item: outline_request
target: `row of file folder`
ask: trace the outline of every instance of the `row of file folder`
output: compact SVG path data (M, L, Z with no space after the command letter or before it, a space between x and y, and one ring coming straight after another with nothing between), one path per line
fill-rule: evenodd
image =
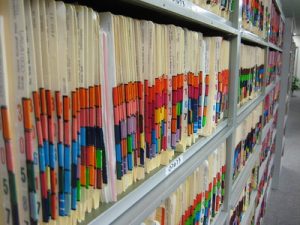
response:
M1 201L0 212L5 224L75 224L84 220L86 213L104 203L116 201L118 196L136 181L144 179L145 175L161 165L168 164L175 151L184 151L200 137L211 135L220 121L227 116L229 77L229 42L220 37L205 37L200 33L172 25L156 24L150 21L140 20L108 13L98 13L85 6L67 4L52 0L0 0L0 88L1 124L0 128L1 184Z
M263 38L267 37L270 21L270 5L272 0L243 0L242 3L242 27L247 30Z
M262 142L262 145L260 157L260 164L262 164L266 159L269 153L270 155L272 151L272 144L273 146L272 140L274 129L269 129L265 138Z
M276 76L280 76L281 72L282 57L282 53L277 51L270 50L269 52L268 59L268 70L266 74L267 78L266 79L266 85L268 85L272 82L276 80Z
M255 214L253 220L255 225L256 224L261 224L261 219L264 217L266 209L266 204L268 192L268 188L271 183L273 167L273 165L270 165L271 159L271 157L269 157L268 161L267 161L265 169L261 178L261 179L258 184L257 193L255 201ZM259 209L259 205L260 203L260 207Z
M267 124L273 117L274 115L274 111L275 107L278 102L280 88L280 84L278 82L277 85L275 87L269 94L265 96L264 103L264 119L263 126Z
M270 20L269 37L269 41L274 44L280 47L282 47L283 43L284 22L281 16L279 9L275 5L274 1L273 0L270 5Z
M243 169L247 161L254 150L254 148L258 141L262 128L262 121L263 103L261 102L245 119L243 122L241 122L237 128L235 138L235 145L233 167L233 180L235 180Z
M270 127L264 140L262 140L262 145L260 157L260 167L263 163L266 165L264 171L259 171L262 173L261 180L257 181L259 182L257 194L255 201L257 208L260 203L260 210L257 211L254 220L256 219L255 223L259 224L264 216L267 205L266 204L268 194L268 188L271 183L272 176L274 165L270 163L275 161L271 159L274 158L276 137L273 139L274 134L277 121L278 110L274 113L273 117L273 112L271 113L274 120Z
M255 212L257 208L261 198L266 197L265 192L267 188L269 182L270 176L270 166L269 164L271 160L272 154L274 153L275 145L275 139L273 139L274 126L272 125L267 132L267 134L262 142L261 150L260 151L259 158L255 165L252 169L252 173L247 182L243 190L239 201L235 208L231 213L230 224L256 224L255 217L262 218L264 213L263 210ZM257 190L257 194L254 205L256 206L251 209L248 208L250 203L251 196L253 192L253 190ZM243 221L246 210L251 210L249 218L248 216L248 221ZM261 168L263 163L266 163L265 171L262 171ZM265 207L265 199L262 203L261 209ZM268 154L269 156L268 161L266 162ZM263 176L259 175L259 173L263 173ZM260 176L261 176L261 180L258 180ZM257 214L260 216L256 216L255 213Z
M264 49L244 44L241 44L240 72L239 81L239 93L238 102L240 107L242 105L258 96L261 92L263 84L263 79L265 72L264 64L265 62L265 53Z
M231 13L234 11L234 3L236 3L232 0L213 1L209 0L210 1L204 0L191 0L193 3L207 10L216 14L217 15L229 20L230 14Z
M178 224L183 225L188 224L192 225L199 224L210 224L220 211L224 200L225 188L226 162L226 147L224 142L188 177L185 182L180 185L152 214L144 221L143 225L155 224L158 225L167 225Z
M239 200L234 208L234 209L231 210L230 215L230 220L229 224L232 225L246 224L250 224L251 223L244 222L245 218L244 216L246 211L249 210L250 202L252 195L256 189L257 187L258 172L259 167L256 163L255 165L252 169L252 171L244 187L240 196Z
M269 128L270 129L266 131L267 133L265 137L262 141L262 145L260 157L260 163L262 164L265 160L269 153L272 154L273 145L275 141L273 138L274 133L277 122L278 112L278 106L275 110L275 106L278 102L278 97L277 99L278 93L276 92L280 89L278 84L265 98L264 105L264 126L271 121L272 121L272 123Z
M279 10L275 4L273 0L242 0L242 27L247 30L263 38L263 39L267 39L272 43L280 47L282 46L283 42L284 21L282 19Z

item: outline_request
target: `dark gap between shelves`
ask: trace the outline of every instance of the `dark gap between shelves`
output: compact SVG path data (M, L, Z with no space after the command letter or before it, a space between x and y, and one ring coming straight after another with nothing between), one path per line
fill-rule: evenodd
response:
M257 46L263 48L267 48L267 46L261 44L253 41L247 40L242 38L241 41L242 44L246 44L247 45L256 47Z
M159 24L171 24L194 31L201 32L205 36L221 36L225 38L223 39L229 40L235 36L235 35L221 31L216 28L212 28L201 24L197 22L179 15L177 15L171 12L163 11L153 8L149 8L132 3L130 1L126 2L121 0L100 0L102 1L94 0L79 0L81 1L64 0L64 2L69 3L75 3L93 8L96 12L111 12L116 15L121 15L130 17L136 19L147 20L152 21Z

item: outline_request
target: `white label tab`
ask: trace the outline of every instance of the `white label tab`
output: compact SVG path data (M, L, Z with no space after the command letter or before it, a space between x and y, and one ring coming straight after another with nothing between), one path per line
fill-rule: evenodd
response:
M178 168L183 162L183 156L181 155L178 157L169 164L166 168L166 175L168 175Z

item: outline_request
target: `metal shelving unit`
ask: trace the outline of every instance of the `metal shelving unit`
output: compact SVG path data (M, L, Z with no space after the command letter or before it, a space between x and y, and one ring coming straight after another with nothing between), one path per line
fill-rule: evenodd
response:
M277 82L281 82L280 98L277 107L279 114L276 130L273 134L272 140L276 139L276 152L272 159L275 165L273 183L272 187L276 187L278 180L282 147L282 138L275 138L276 135L280 137L283 136L284 107L278 107L284 104L286 99L288 78L286 76L289 64L287 60L287 49L289 49L291 38L291 24L290 19L284 19L286 24L283 49L256 35L241 28L241 23L242 1L235 1L235 10L232 14L229 21L197 6L186 0L177 1L167 0L120 0L125 4L129 4L150 9L163 15L173 17L187 23L199 24L199 26L224 33L230 39L230 75L229 106L228 118L224 121L220 123L215 131L211 136L200 139L183 153L174 157L182 157L182 164L170 174L166 174L166 167L161 168L134 189L108 208L104 210L94 211L94 216L85 222L91 225L102 224L139 224L149 215L198 167L225 139L227 148L226 161L225 200L223 204L221 212L214 218L213 224L223 225L229 224L230 210L234 207L238 200L248 178L259 157L261 146L261 142L265 136L268 130L272 127L273 119L263 128L260 140L246 164L234 183L232 179L233 168L232 168L235 145L235 138L236 128L256 107L260 103L264 100L266 95L275 87ZM265 50L267 56L269 49L283 52L283 65L281 77L276 77L276 80L266 87L262 88L262 92L256 97L239 108L237 102L239 80L240 48L242 41L251 42L252 44L262 46ZM250 204L244 216L246 223L250 215L250 209L255 207L255 200L257 192L255 190L252 195ZM265 64L265 71L267 71L268 60L266 56ZM281 7L276 0L277 5L282 13ZM267 163L268 158L264 161Z

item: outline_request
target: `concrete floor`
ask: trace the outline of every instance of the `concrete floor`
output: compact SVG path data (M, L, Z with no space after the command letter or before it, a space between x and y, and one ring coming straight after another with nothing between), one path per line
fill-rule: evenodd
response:
M282 166L278 190L272 190L269 196L268 203L264 220L264 225L300 225L300 91L294 93L294 96L291 98L289 115L287 123L286 138L285 150L284 155L282 159Z

